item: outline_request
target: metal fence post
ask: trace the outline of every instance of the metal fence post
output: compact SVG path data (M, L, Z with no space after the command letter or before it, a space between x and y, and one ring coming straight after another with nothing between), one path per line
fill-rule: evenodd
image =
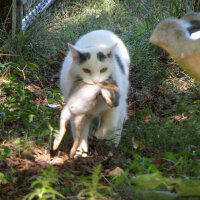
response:
M14 38L16 34L16 25L17 23L16 24L17 19L16 15L17 11L16 12L17 8L17 0L12 0L12 38Z
M20 30L24 31L39 17L41 13L45 11L55 0L41 0L36 4L34 4L38 1L28 0L12 0L12 37L13 39ZM26 4L31 5L30 10L26 9Z
M19 31L20 31L22 26L23 10L23 4L26 3L22 0L12 0L12 37L14 38Z

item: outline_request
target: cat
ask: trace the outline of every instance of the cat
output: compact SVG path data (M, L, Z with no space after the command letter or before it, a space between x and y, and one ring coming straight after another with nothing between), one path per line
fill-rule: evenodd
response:
M113 80L109 80L96 84L90 84L84 83L80 81L72 88L66 104L61 112L59 136L54 140L53 145L53 150L51 151L51 155L54 155L56 150L57 150L64 135L66 131L66 127L67 123L70 119L73 120L79 120L78 125L78 127L76 127L75 134L74 142L70 152L70 158L73 158L76 153L79 144L81 139L82 131L85 121L89 117L91 116L91 113L95 107L97 103L99 96L101 96L107 105L111 107L111 108L114 107L118 106L119 99L118 90L116 84Z
M107 30L97 30L88 33L80 38L75 45L68 44L69 51L64 60L60 74L60 87L66 103L67 103L70 93L70 92L78 80L88 84L97 84L112 78L116 82L119 92L119 106L111 108L99 97L97 103L90 115L85 121L81 131L82 132L79 146L78 147L77 152L83 156L87 156L88 148L88 139L89 129L94 118L101 117L101 123L100 128L96 131L95 136L99 139L112 139L117 147L120 141L123 124L127 117L127 98L129 86L129 79L128 81L130 60L129 53L126 47L120 38L113 33ZM73 138L76 139L75 131L79 126L79 118L71 120L70 119Z

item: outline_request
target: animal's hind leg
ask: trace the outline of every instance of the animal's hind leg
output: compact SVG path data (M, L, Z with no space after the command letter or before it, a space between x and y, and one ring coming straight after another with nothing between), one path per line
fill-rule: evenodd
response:
M76 116L71 124L72 126L72 130L74 139L74 143L70 153L70 156L71 158L75 156L73 155L85 157L87 156L88 148L88 137L89 129L91 122L91 118L87 116Z
M68 122L69 118L70 120L71 114L67 105L66 104L61 112L60 121L60 128L58 136L55 139L53 143L53 149L54 151L57 150L63 138L66 131L67 120Z
M86 116L84 115L79 115L75 117L74 118L74 123L75 127L74 127L75 129L74 142L70 152L70 158L73 158L76 153L77 150L82 138L83 131L86 118Z
M78 147L77 152L77 153L75 154L80 155L83 157L87 157L88 149L88 137L91 123L92 119L91 118L87 118L87 119L84 124L84 127L81 139Z

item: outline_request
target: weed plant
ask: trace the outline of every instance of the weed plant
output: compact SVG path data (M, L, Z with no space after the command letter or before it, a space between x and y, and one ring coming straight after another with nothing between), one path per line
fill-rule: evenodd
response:
M64 196L55 190L51 187L52 184L56 184L57 180L59 176L58 171L57 169L53 167L50 167L46 169L48 170L42 170L42 176L41 178L37 178L37 180L33 181L32 185L31 183L31 188L35 190L34 191L25 196L24 200L32 200L36 198L37 198L40 200L52 199L54 200L58 198L58 196L63 199L65 198Z
M106 198L104 194L106 190L108 192L112 189L108 186L106 186L100 183L100 179L102 178L102 174L101 173L102 167L101 165L97 165L97 166L93 168L91 176L85 177L82 178L81 183L85 188L80 191L78 195L79 197L83 196L87 196L88 198L86 199L91 200L100 199L104 199ZM103 191L104 189L104 193Z

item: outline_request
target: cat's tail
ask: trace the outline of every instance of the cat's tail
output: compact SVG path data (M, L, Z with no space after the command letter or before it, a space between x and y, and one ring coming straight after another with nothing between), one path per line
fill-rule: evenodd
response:
M67 123L71 116L71 113L67 104L66 104L61 112L60 123L60 128L58 136L56 137L53 143L53 151L57 150L63 138L66 131L66 127Z

